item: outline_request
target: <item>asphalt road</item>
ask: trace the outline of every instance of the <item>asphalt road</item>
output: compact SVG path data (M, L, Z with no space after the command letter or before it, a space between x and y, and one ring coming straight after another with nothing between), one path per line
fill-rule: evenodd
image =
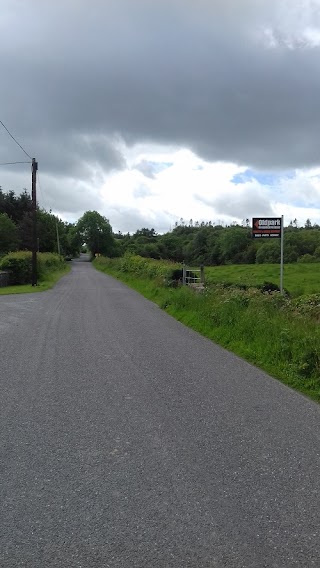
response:
M0 567L55 568L83 567L191 568L275 568L320 566L319 518L320 514L320 407L175 321L153 304L115 280L95 271L89 263L74 261L72 272L61 280L54 289L46 293L16 296L0 296L0 482Z

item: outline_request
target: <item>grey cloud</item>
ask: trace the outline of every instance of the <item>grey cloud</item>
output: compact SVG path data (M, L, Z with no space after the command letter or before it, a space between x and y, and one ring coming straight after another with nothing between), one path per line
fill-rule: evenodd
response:
M0 169L0 185L4 191L13 191L19 194L24 188L31 193L31 167L28 163L24 165L16 165L9 169L2 167Z
M125 161L119 150L104 135L86 136L66 133L61 139L57 136L47 137L43 135L38 139L39 149L36 155L39 164L38 177L38 203L47 209L59 210L60 214L65 215L81 216L84 210L94 208L98 210L102 203L96 190L105 182L106 172L116 169L124 169ZM0 169L0 184L6 192L12 189L19 194L24 187L30 190L31 180L31 167L25 164L10 166ZM6 150L6 159L10 160L12 148ZM20 158L14 149L14 156Z
M104 136L99 136L78 134L66 134L62 140L57 136L50 138L43 137L40 144L37 156L42 169L49 174L57 176L64 175L81 179L91 179L94 172L103 172L115 169L119 170L125 168L125 161L119 150L113 145L111 141Z
M263 30L269 29L277 35L286 16L283 35L299 39L301 33L300 12L285 11L289 4L283 0L154 0L66 0L62 2L2 0L0 30L0 66L3 79L0 96L1 116L23 142L30 153L38 158L43 171L53 178L60 176L92 183L94 177L125 166L116 140L123 140L129 145L141 142L168 144L190 148L207 160L231 161L265 169L280 169L304 167L319 163L318 138L320 123L318 108L320 77L318 72L319 48L290 49L280 44L271 49L263 45ZM0 161L8 157L21 155L4 133L0 131ZM307 1L303 24L307 25L313 20L318 26L317 13ZM152 177L152 170L140 164L146 176Z
M270 20L275 3L271 1L269 12L264 2L241 1L241 9L232 2L183 2L176 0L149 3L143 0L69 1L59 4L39 3L32 0L27 6L18 1L7 23L14 26L5 29L0 41L7 58L2 62L8 77L2 93L2 108L8 108L9 122L26 131L33 131L29 141L35 148L41 130L49 137L55 132L62 136L71 131L77 134L118 133L129 143L145 140L182 144L193 149L209 160L229 160L258 166L279 167L301 166L318 162L317 141L319 126L317 103L320 81L318 71L318 50L266 49L255 40L250 27ZM37 5L37 18L29 7ZM12 28L19 37L12 42Z
M86 182L73 178L58 176L53 177L44 173L40 169L38 172L37 195L37 200L40 206L48 210L52 210L67 218L75 220L83 214L83 211L91 209L102 209L103 203L97 192L96 186ZM25 188L31 194L31 170L27 164L26 167L18 172L14 169L13 171L5 170L1 167L0 174L0 186L6 191L12 190L17 194L21 193Z
M76 179L66 178L52 178L45 176L40 176L40 184L38 184L38 192L39 204L47 209L58 210L64 216L69 217L73 217L75 220L82 215L83 211L96 209L99 210L103 207L103 203L97 193L96 189L89 184Z
M41 169L47 173L56 176L63 176L76 177L80 179L90 179L92 176L92 171L107 171L124 169L126 165L125 160L121 153L117 147L117 143L110 138L100 135L77 134L67 131L64 133L50 133L40 133L36 139L36 144L29 139L24 145L28 152L36 147L35 151L31 151L31 155L36 157L37 161L41 164ZM3 132L1 132L0 141L0 153L1 161L11 161L16 159L29 160L16 145L14 148L12 143L8 144Z

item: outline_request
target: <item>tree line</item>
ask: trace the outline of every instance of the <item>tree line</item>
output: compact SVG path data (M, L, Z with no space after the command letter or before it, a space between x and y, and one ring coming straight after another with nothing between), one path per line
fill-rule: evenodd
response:
M280 239L253 239L251 229L246 222L242 225L234 224L227 226L215 225L211 222L205 223L186 223L180 221L171 231L158 236L153 229L144 228L131 235L125 235L119 234L115 236L118 242L118 247L121 255L128 251L144 257L149 257L157 259L168 259L180 262L184 261L189 264L207 265L270 263L280 263ZM291 222L284 230L284 259L286 263L298 262L320 262L320 226L316 225L312 226L308 219L304 227L298 227L297 222Z
M225 226L211 222L186 222L182 219L176 223L173 229L164 234L157 234L153 228L144 228L137 230L134 234L114 233L108 219L94 211L88 211L75 223L66 223L52 213L37 207L38 251L43 252L61 252L64 256L71 257L78 255L81 250L87 250L92 256L101 255L115 257L130 253L150 258L171 260L179 263L184 261L189 264L208 265L233 264L280 263L280 239L253 239L248 219L241 224L233 224ZM0 255L16 250L32 250L32 206L31 197L25 189L19 196L12 191L5 193L0 187ZM308 219L303 227L299 227L295 219L284 230L284 259L286 263L299 262L320 262L320 225L313 225Z

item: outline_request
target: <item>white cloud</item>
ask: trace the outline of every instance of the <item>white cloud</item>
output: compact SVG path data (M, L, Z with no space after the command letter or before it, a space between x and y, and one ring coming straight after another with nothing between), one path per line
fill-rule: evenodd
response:
M165 232L182 218L186 221L193 220L230 223L261 215L285 215L285 222L297 218L302 225L308 217L314 222L320 222L320 169L298 170L286 175L275 175L267 184L260 181L261 173L250 172L250 179L241 183L234 183L233 178L241 173L245 176L246 168L232 163L212 163L204 161L189 150L180 150L173 152L164 153L163 148L157 154L155 146L152 153L148 154L145 149L131 147L129 161L143 163L148 175L146 176L140 171L133 169L110 175L100 193L105 213L116 225L117 230L132 231L143 226L153 226L158 232ZM153 177L149 176L149 163L153 169ZM170 164L165 168L160 167L164 163ZM113 207L117 214L112 218ZM139 226L133 224L139 222Z

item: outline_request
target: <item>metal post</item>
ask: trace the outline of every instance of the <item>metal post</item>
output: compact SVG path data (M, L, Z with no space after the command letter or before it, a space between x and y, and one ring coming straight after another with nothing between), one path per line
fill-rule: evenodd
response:
M201 284L205 285L204 284L204 265L201 265L200 268L200 280Z
M39 167L34 157L32 160L32 286L37 286L37 250L38 246L37 235L37 213L36 190L36 173L38 168Z
M186 284L186 266L184 262L183 263L183 272L182 283L184 287Z
M282 214L281 221L281 250L280 269L280 291L282 295L283 293L283 277L284 257L284 217Z

